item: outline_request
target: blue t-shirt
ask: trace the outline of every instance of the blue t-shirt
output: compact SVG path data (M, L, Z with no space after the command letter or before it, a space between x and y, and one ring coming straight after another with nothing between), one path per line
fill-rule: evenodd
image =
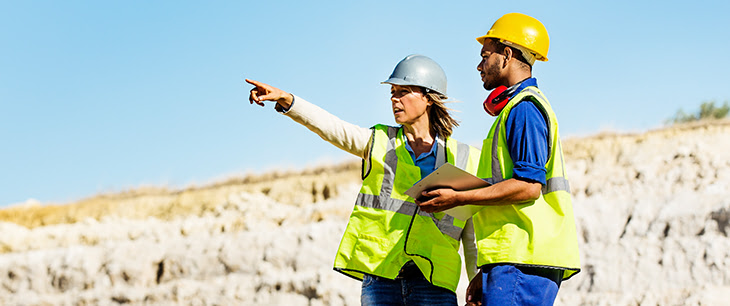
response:
M548 156L548 130L545 116L532 101L525 101L513 107L506 121L506 137L509 154L513 161L514 166L513 173L513 177L520 179L546 184L546 171L545 166ZM535 78L529 78L514 86L519 86L515 91L516 95L526 87L531 86L537 87L537 82Z
M438 136L435 137L430 151L420 154L420 156L416 157L414 152L411 147L407 139L404 134L403 138L406 148L414 162L414 164L420 168L421 178L424 178L435 170L437 142L438 140Z

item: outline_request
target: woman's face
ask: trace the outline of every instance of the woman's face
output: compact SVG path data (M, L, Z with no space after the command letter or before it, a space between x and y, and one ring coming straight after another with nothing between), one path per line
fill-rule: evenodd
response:
M427 107L431 105L431 103L418 87L395 85L391 85L391 96L392 108L395 121L399 124L406 124L411 125L419 120L428 120Z

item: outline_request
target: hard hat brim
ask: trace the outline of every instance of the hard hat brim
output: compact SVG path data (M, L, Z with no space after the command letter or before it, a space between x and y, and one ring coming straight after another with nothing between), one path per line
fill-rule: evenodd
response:
M432 91L445 96L445 94L433 88L425 87L421 85L410 82L408 82L402 79L396 78L391 78L387 80L380 83L382 84L386 84L404 86L415 86L425 88Z
M489 35L485 35L483 36L477 37L476 40L482 45L484 45L484 41L488 38L489 38Z
M408 82L402 79L396 78L389 78L389 79L382 82L380 83L383 84L399 85L404 86L414 86L415 84Z
M492 35L486 34L488 35L481 36L476 38L477 41L482 45L484 45L485 40L489 38L493 38L495 39L502 40L498 37L496 37ZM530 52L535 54L535 59L537 60L544 61L548 61L548 58L537 53L533 51L534 52ZM520 45L520 46L529 50L530 49ZM517 43L511 42L515 44Z
M381 82L387 84L405 86L416 86L428 89L439 93L445 96L446 89L447 85L446 76L441 66L431 59L425 56L417 54L412 54L407 56L397 64L393 71L386 81Z

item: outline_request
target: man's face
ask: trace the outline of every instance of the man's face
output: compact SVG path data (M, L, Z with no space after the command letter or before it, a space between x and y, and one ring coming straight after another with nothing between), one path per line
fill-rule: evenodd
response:
M495 51L494 44L491 40L486 39L481 50L481 60L477 68L480 73L484 88L489 91L490 91L500 85L500 75L502 68L504 59L502 54Z

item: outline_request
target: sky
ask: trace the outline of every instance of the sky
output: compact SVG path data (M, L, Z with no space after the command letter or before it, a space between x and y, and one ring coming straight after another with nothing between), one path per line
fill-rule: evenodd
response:
M389 99L390 86L381 84L400 60L410 54L425 54L440 64L447 74L450 105L461 124L452 137L479 147L493 121L480 105L488 94L482 87L476 67L481 46L474 38L485 34L495 20L508 12L522 12L541 20L550 35L549 62L537 62L532 72L557 114L562 138L589 136L603 131L638 132L662 127L678 110L695 111L703 101L728 101L729 62L725 57L730 49L730 1L716 1L274 1L0 1L0 206L14 205L32 199L49 204L63 204L102 193L119 192L143 186L178 188L205 184L231 177L276 170L297 169L357 159L325 142L305 128L274 111L271 103L264 108L249 104L246 77L267 83L307 99L342 119L367 128L378 123L395 125Z

